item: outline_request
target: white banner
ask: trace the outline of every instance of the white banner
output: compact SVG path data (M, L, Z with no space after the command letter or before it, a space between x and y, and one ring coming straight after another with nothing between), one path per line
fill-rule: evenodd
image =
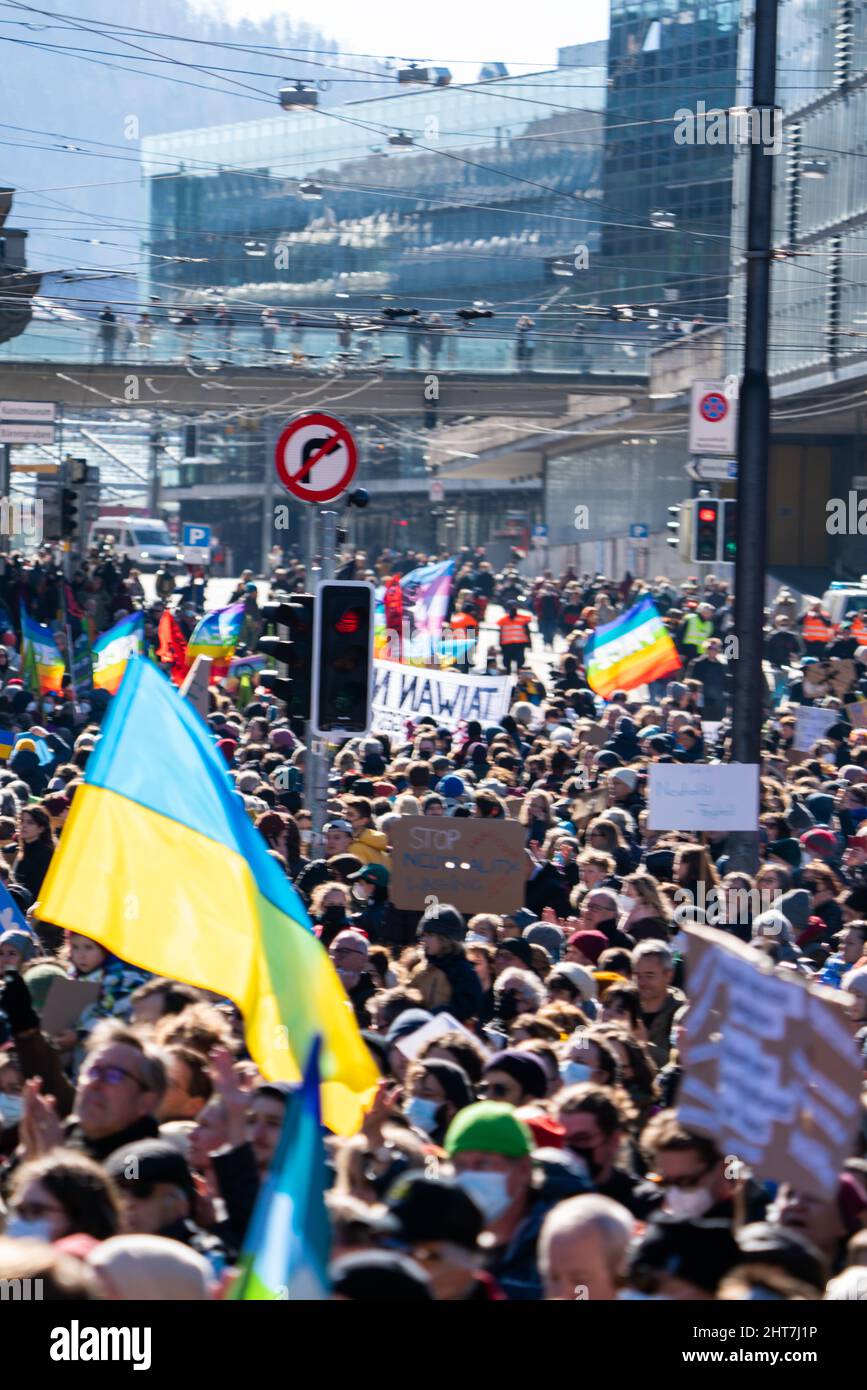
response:
M508 711L513 680L510 676L493 676L427 669L375 659L372 728L376 732L404 734L407 722L416 722L424 715L432 716L439 724L454 730L463 722L475 719L483 725L497 724Z

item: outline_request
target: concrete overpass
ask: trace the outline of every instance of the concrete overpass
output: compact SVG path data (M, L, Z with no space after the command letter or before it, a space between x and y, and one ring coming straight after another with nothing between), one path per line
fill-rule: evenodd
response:
M302 367L249 367L201 362L157 364L12 361L0 361L0 398L9 401L53 401L66 408L178 413L184 415L212 411L286 416L323 407L349 416L357 412L387 416L417 416L434 409L439 421L464 417L539 417L559 419L570 415L573 397L624 395L636 405L647 399L647 381L645 375L585 372L510 372L420 371L393 369L350 370L342 374L327 374Z

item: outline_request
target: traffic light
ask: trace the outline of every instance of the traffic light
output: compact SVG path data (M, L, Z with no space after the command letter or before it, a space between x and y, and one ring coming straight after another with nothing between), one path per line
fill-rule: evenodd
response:
M80 500L78 491L73 487L66 486L61 489L61 540L72 540L77 536L79 523L78 513Z
M277 631L259 638L258 650L278 662L278 670L268 669L259 673L258 682L285 704L289 717L303 721L310 717L310 706L313 641L313 596L308 594L292 595L291 600L270 602L263 605L261 610L266 623Z
M686 561L692 560L693 512L694 503L690 500L686 500L681 504L668 507L668 512L674 519L667 522L667 530L671 533L667 538L667 544L677 548L680 557Z
M700 498L694 502L694 541L692 559L697 562L714 562L718 559L719 545L720 501L710 498Z
M737 550L737 499L723 499L722 504L722 550L720 558L724 563L735 563Z
M356 581L323 581L318 587L315 616L311 726L315 736L327 738L362 735L368 732L370 724L373 678L373 627L374 589L369 583Z

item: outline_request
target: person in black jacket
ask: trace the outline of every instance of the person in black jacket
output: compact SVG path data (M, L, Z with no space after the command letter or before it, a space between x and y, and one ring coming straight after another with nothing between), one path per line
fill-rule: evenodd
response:
M425 958L412 972L410 984L421 992L424 1007L434 1013L447 1011L460 1022L477 1017L482 1006L482 986L474 967L465 956L463 944L466 933L464 918L453 906L435 901L423 914L419 923L418 934Z
M339 933L329 946L329 954L353 1007L359 1028L370 1028L371 1020L367 1003L377 991L375 982L368 970L369 939L361 932L353 928Z
M33 805L25 808L21 811L19 819L18 838L21 849L14 866L15 877L30 893L34 899L38 897L55 849L49 815L41 806Z

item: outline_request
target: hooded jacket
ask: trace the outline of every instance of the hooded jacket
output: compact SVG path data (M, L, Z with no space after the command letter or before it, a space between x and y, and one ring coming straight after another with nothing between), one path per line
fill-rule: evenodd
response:
M390 869L390 857L387 851L387 838L384 833L371 827L363 830L360 835L351 842L347 852L358 858L362 864L380 864Z

